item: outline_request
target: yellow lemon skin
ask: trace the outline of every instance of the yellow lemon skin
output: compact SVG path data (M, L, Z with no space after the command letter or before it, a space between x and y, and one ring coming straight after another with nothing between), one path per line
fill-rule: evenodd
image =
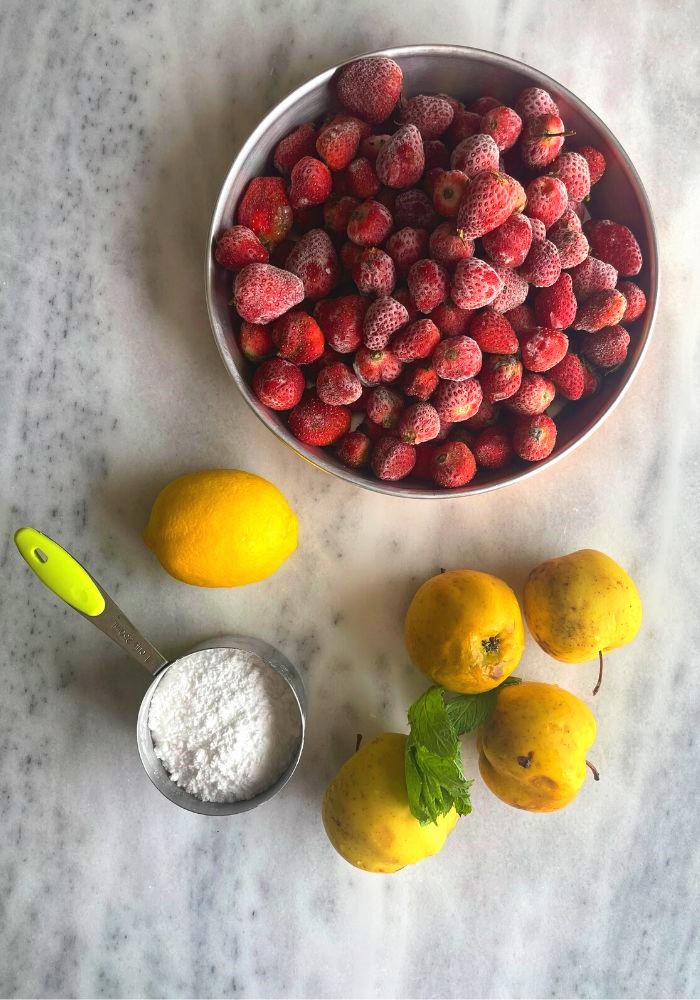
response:
M565 556L544 562L530 573L524 589L524 612L530 632L543 650L556 659L569 663L583 663L597 658L599 651L605 653L633 641L642 623L641 599L635 584L622 567L604 553L590 549L583 549Z
M297 547L298 520L281 492L271 483L256 475L239 470L217 469L186 474L174 480L156 497L144 535L147 546L152 549L167 572L185 583L205 587L235 587L259 581L273 574Z
M479 767L482 778L491 791L508 805L528 811L549 812L563 808L575 798L586 777L586 754L596 737L596 721L588 707L574 695L555 685L537 682L525 682L519 685L508 686L499 691L494 712L478 733Z
M435 683L457 693L480 693L498 686L518 665L524 646L524 627L517 598L509 586L497 577L473 570L464 569L446 572L427 580L416 593L409 607L405 622L405 642L411 660Z
M343 766L325 794L322 806L322 820L329 839L336 851L353 866L367 872L393 873L438 852L459 818L454 809L435 823L422 826L410 812L406 787L404 764L406 735L394 733L385 733L360 748Z

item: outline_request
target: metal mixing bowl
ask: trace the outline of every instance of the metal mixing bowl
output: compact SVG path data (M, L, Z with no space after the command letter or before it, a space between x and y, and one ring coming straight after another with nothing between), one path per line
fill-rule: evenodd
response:
M296 89L265 117L242 147L225 180L214 211L206 257L206 295L210 319L216 341L226 367L249 405L268 428L311 463L356 485L382 493L407 497L450 497L487 492L542 472L586 440L619 403L635 376L648 347L657 304L658 280L658 255L652 213L641 180L621 145L600 119L581 100L550 77L526 65L491 52L451 45L422 45L381 50L399 62L404 73L404 93L445 92L468 101L481 94L492 94L508 105L525 86L537 85L549 91L557 102L567 127L576 130L576 145L591 144L603 151L609 166L602 180L595 186L592 202L597 218L609 217L629 225L636 235L644 256L644 269L636 279L647 294L647 308L642 318L628 327L632 338L627 360L620 370L604 379L601 392L565 409L558 419L557 445L547 460L533 464L521 463L491 474L480 472L475 481L462 489L444 490L410 481L381 482L368 473L350 469L339 462L331 451L302 445L288 430L283 417L260 404L250 388L251 367L240 351L235 338L231 306L231 275L214 264L212 248L218 233L234 223L236 205L251 178L267 172L275 145L299 124L318 118L336 104L331 83L337 67L331 68Z

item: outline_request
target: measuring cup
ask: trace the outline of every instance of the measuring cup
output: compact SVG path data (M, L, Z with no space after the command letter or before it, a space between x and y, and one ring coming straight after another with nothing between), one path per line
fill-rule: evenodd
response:
M137 719L137 745L143 766L150 780L163 795L180 807L199 814L222 816L245 812L270 799L287 784L297 767L303 750L305 731L306 698L302 680L297 670L281 652L263 641L252 637L232 635L224 636L201 643L182 656L170 661L145 639L88 571L55 541L31 527L24 527L15 532L15 542L23 558L45 586L103 632L152 674L154 678L142 700ZM255 653L284 679L291 690L299 710L301 732L298 748L288 767L274 783L254 798L224 803L203 801L179 786L171 778L155 752L148 722L150 706L154 692L170 667L198 651L219 648L234 648Z

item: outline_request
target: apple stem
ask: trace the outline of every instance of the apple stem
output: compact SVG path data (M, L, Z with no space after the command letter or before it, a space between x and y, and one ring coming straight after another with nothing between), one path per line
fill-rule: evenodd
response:
M597 681L592 693L594 697L600 689L602 683L604 663L602 650L598 650L599 664L599 671Z
M363 737L361 733L356 734L356 740L355 753L359 750Z
M599 772L597 769L590 761L586 760L585 762L587 767L591 770L595 781L600 781L600 776Z

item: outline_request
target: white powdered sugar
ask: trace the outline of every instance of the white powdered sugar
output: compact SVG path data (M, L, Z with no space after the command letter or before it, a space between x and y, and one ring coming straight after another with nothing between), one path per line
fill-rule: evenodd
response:
M287 683L257 654L242 649L218 648L191 653L173 664L155 690L150 706L149 723L155 751L174 782L203 801L228 802L253 798L272 785L288 767L301 740L301 724L298 705Z

